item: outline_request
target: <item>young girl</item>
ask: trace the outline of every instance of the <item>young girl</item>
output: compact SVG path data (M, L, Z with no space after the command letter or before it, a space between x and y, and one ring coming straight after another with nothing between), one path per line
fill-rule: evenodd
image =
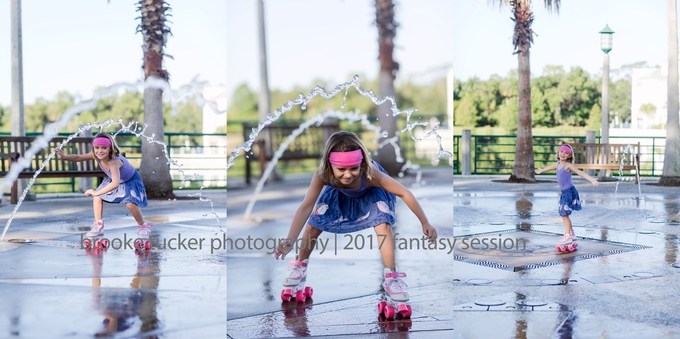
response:
M573 163L573 149L568 144L564 144L558 149L557 158L558 162L548 167L541 169L536 169L534 173L540 174L546 171L555 170L559 187L561 192L558 211L564 222L564 236L559 239L556 246L566 248L572 245L574 234L571 222L569 216L573 211L581 210L582 208L578 192L572 182L572 172L591 182L593 186L598 186L597 179L592 177L576 168Z
M93 149L91 153L77 155L73 154L65 155L62 149L56 149L56 156L67 161L78 162L95 159L100 167L108 176L96 190L89 189L83 194L93 197L94 221L86 237L96 237L104 234L104 223L102 218L103 210L103 202L112 203L125 203L138 225L138 234L140 238L148 238L152 224L145 223L140 208L146 207L148 203L144 186L141 177L125 157L121 156L118 146L109 134L103 132L96 135L92 143Z
M319 168L313 176L309 189L302 203L295 213L287 238L279 243L274 255L276 259L283 258L290 252L304 225L306 225L297 259L290 262L290 274L284 281L284 290L281 298L286 301L293 297L300 301L304 301L306 292L311 297L311 290L297 292L303 293L301 299L295 293L298 288L304 289L308 260L317 239L323 231L335 233L349 233L372 227L376 232L384 267L384 288L392 300L401 303L408 301L408 294L400 277L406 277L405 273L396 271L393 234L391 227L395 222L395 195L400 197L417 217L421 223L423 232L430 242L434 242L437 237L436 229L430 224L421 207L411 192L388 175L380 165L369 158L369 154L364 145L356 135L350 132L341 131L331 135L326 144Z

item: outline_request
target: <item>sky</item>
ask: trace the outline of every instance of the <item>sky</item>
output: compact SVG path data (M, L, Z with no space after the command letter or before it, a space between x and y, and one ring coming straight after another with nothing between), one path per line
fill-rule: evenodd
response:
M88 0L37 1L21 1L22 9L24 100L26 105L34 103L37 98L53 99L60 90L80 94L84 100L90 98L97 87L108 86L121 82L135 82L142 79L142 34L136 32L139 14L136 10L136 0ZM226 24L225 19L227 0L177 0L169 2L172 9L169 26L172 33L167 42L165 53L170 55L175 59L165 58L165 66L170 75L170 84L174 89L190 83L195 77L213 86L226 84ZM0 11L0 65L0 106L11 106L11 20L10 1L1 1Z
M268 61L268 79L270 88L289 90L296 86L302 86L306 93L313 89L312 82L316 79L328 80L332 86L351 80L354 74L363 74L367 77L375 78L379 72L377 33L375 23L375 5L373 0L287 0L283 1L265 1L266 38ZM401 65L397 81L411 77L418 82L427 77L443 77L453 63L452 33L455 27L450 15L454 12L454 0L428 0L406 1L396 1L395 18L399 25L395 39L394 59ZM229 0L227 4L227 55L228 93L232 93L239 84L246 83L254 91L259 90L259 56L256 0ZM273 109L281 104L272 102Z
M607 25L615 32L613 36L613 48L610 53L610 69L644 60L650 65L664 65L667 61L667 0L647 0L643 1L623 0L564 0L558 13L548 13L543 6L543 1L533 1L534 16L533 29L536 34L530 53L532 76L540 75L545 65L562 65L566 71L575 66L580 66L592 75L602 74L603 54L600 48L600 31ZM487 79L493 74L504 76L512 69L517 69L517 56L513 54L512 36L514 24L509 10L490 5L487 0L456 0L456 5L450 19L455 22L453 34L454 56L454 79L463 81L475 76L481 79Z

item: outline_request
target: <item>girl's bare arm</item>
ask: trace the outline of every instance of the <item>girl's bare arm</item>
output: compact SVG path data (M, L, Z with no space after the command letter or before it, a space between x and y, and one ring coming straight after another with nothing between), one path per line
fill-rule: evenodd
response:
M536 174L540 174L547 171L555 170L556 168L556 164L552 164L552 165L545 168L540 169L536 169L535 172Z
M288 239L294 240L298 237L311 213L316 202L325 184L316 172L313 177L308 190L303 201L297 210L294 216L288 236Z
M578 169L574 164L570 163L567 164L567 169L569 169L574 173L589 181L590 181L593 186L598 186L597 178L593 178L584 172Z
M57 157L57 158L73 162L80 162L89 160L93 160L93 157L91 153L81 154L64 154L62 149L56 149L55 153Z
M374 171L373 177L367 184L379 187L401 198L409 208L416 216L419 220L422 226L423 232L431 242L435 241L437 237L436 229L430 224L421 206L411 191L410 191L398 182L389 176L379 171Z
M120 169L123 165L123 162L121 160L109 161L109 170L111 174L111 182L107 185L96 191L95 196L102 195L107 193L117 188L120 184Z

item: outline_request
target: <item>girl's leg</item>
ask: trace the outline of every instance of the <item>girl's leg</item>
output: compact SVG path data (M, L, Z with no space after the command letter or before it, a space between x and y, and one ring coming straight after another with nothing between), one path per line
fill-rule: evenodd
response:
M97 221L102 220L103 216L103 201L101 198L97 197L93 197L93 208L95 221Z
M138 224L139 225L143 225L144 221L142 213L140 207L133 203L127 203L126 205L127 207Z
M377 237L378 244L385 268L396 269L395 262L394 238L393 236L391 226L386 223L383 223L379 225L374 227Z
M304 232L302 237L301 244L300 252L298 254L298 259L296 260L302 261L309 258L314 247L315 247L317 239L322 233L323 231L313 227L311 225L307 224Z
M91 229L84 235L87 237L97 237L103 235L104 231L104 223L102 219L103 211L103 200L98 197L93 197L93 210L95 219L93 224L91 225ZM89 247L90 243L86 242L85 245Z
M571 222L569 217L568 215L566 216L562 216L564 224L565 234L571 234L573 231Z

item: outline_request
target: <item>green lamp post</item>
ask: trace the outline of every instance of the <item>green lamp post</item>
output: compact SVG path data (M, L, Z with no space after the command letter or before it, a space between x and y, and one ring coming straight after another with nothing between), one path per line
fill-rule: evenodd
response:
M602 115L601 126L600 143L604 144L608 143L609 131L609 57L609 53L612 48L612 39L614 31L611 30L607 24L604 29L599 32L601 36L601 48L604 53L603 60L602 92ZM611 172L608 170L601 170L598 175L601 180L611 177ZM608 159L604 160L608 162Z

